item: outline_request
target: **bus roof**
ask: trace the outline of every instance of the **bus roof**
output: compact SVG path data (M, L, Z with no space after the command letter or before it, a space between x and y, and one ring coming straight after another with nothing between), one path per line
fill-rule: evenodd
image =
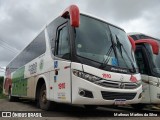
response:
M138 32L129 32L131 33L127 33L127 35L144 35L152 38L156 40L160 41L160 39L147 34L142 33Z

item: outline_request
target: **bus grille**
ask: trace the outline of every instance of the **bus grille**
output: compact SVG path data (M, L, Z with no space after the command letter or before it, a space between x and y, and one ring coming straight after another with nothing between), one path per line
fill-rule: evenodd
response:
M121 99L131 100L135 98L134 97L136 96L136 93L125 93L111 92L101 91L101 92L103 99L108 100Z
M103 80L101 80L95 83L97 84L104 87L113 88L127 89L134 89L139 87L139 85L135 83L130 83L120 82L109 81ZM123 83L123 87L120 85Z

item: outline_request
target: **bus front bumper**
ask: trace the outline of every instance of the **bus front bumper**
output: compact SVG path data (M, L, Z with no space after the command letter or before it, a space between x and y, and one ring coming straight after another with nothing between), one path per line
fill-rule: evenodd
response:
M130 104L135 104L140 102L142 97L142 85L135 89L125 89L109 88L100 86L85 80L84 80L80 78L78 80L76 76L74 76L72 82L72 104L90 105L105 105Z

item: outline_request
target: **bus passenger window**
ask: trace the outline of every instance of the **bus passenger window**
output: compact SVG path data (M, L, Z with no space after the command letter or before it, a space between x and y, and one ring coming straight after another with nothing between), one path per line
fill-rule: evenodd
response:
M142 52L142 50L136 50L135 55L138 67L139 67L139 72L142 74L148 74L146 61L145 60L144 56Z
M65 59L69 60L70 58L70 46L69 42L70 44L68 34L68 29L66 26L62 28L60 30L59 28L58 34L58 38L56 42L55 56Z

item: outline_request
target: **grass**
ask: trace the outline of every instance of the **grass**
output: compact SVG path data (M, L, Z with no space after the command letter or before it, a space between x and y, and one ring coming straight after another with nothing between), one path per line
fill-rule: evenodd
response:
M6 99L8 97L4 95L5 94L0 93L0 99Z

